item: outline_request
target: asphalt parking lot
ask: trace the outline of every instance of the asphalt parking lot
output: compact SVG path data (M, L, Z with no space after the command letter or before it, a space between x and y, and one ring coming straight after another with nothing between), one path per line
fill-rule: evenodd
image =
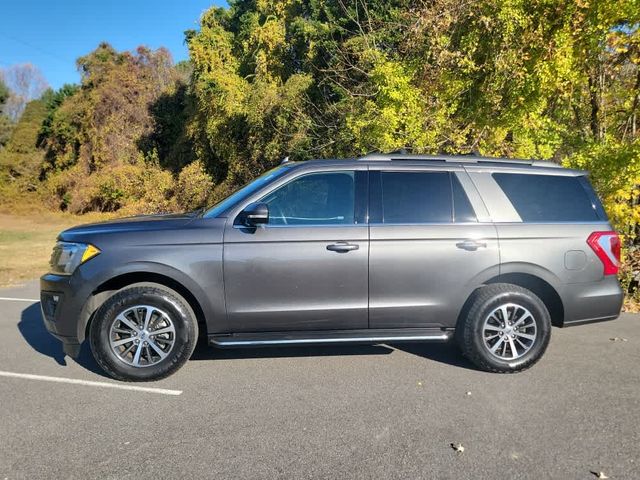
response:
M612 479L640 479L640 316L626 314L616 321L553 331L551 345L542 361L529 371L514 375L496 375L477 371L459 355L453 345L353 346L220 351L199 346L190 362L175 375L161 382L134 385L152 390L126 390L103 385L131 386L113 381L101 373L85 347L78 361L63 357L61 345L46 333L41 321L36 281L21 288L0 289L0 438L0 479L70 478L301 478L590 479L600 470ZM76 380L80 383L55 383L50 377ZM463 444L464 452L456 452L450 444ZM27 373L38 377L14 376Z

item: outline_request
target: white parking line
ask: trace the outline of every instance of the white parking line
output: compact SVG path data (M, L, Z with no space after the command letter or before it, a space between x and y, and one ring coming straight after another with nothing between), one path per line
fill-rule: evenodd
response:
M0 301L9 301L28 302L38 302L41 300L37 299L15 298L9 297L8 297L0 297Z
M90 386L108 388L158 394L176 396L184 393L180 390L174 390L158 388L143 387L131 385L119 384L103 382L89 381L76 379L29 374L3 371L0 371L0 377L7 377L34 380Z

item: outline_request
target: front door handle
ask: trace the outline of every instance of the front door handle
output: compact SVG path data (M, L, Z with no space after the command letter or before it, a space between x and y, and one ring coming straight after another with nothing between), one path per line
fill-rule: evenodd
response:
M486 243L471 239L468 239L463 241L456 244L456 247L464 250L473 251L477 250L479 248L486 248L487 244Z
M347 252L359 249L359 245L355 244L351 244L346 242L338 242L333 244L327 245L326 249L330 251L341 252Z

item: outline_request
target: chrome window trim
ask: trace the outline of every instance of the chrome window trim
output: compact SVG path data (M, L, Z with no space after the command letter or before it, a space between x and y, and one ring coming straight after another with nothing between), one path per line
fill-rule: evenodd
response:
M351 224L320 224L298 225L274 225L264 224L254 227L249 227L245 225L233 225L233 228L240 229L256 228L260 229L275 228L306 228L310 227L317 228L362 228L367 227L371 224L365 223L353 223Z
M440 222L431 222L409 223L383 223L377 222L375 223L370 223L369 226L374 226L378 227L385 226L401 226L405 227L418 226L440 226L444 227L449 226L491 226L494 224L491 222L450 222L446 223Z

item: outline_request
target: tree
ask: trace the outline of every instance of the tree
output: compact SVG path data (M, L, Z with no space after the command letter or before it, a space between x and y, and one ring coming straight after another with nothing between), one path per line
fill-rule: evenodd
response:
M29 101L39 98L47 89L48 85L41 72L37 67L29 63L25 63L11 66L4 70L0 71L0 77L9 89L10 93L5 106L5 114L13 121L17 121Z
M5 146L10 137L13 124L7 115L5 115L4 110L5 104L8 99L10 95L10 91L4 83L0 77L0 151Z
M184 67L178 70L174 68L170 54L166 49L151 50L141 46L134 52L119 52L104 42L96 50L78 59L77 64L82 76L80 87L66 86L49 96L48 113L41 127L39 144L47 150L42 176L46 178L48 189L55 204L76 213L82 213L92 210L117 210L127 206L132 208L132 213L139 210L148 211L172 209L176 207L172 193L172 172L162 170L161 165L172 165L177 172L190 158L181 143L186 120L183 111L187 104Z

